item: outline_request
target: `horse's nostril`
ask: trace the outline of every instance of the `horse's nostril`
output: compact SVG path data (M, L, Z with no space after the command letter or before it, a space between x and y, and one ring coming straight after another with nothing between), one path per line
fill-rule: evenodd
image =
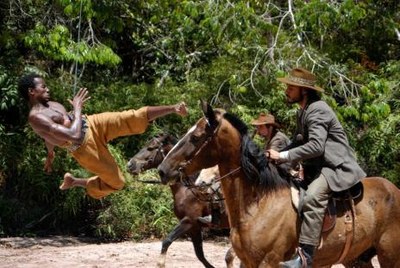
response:
M158 171L159 173L160 178L163 179L165 175L164 171L159 169Z
M135 168L135 166L133 162L129 161L127 164L128 171L129 170L134 170Z
M159 174L161 181L163 184L167 184L168 181L166 172L162 169L158 169Z

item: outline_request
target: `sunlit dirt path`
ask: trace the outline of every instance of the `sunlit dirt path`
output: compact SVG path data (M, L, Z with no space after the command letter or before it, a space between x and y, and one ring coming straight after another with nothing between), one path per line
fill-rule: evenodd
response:
M4 238L0 239L0 267L4 268L35 267L56 267L54 268L73 267L107 268L112 267L138 267L143 268L156 267L161 245L161 241L153 241L138 243L130 242L108 243L97 243L93 240L81 239L73 237L56 236L48 238ZM203 268L202 264L196 259L191 241L181 240L173 243L169 249L166 264L166 268ZM225 267L224 257L229 245L227 238L219 241L207 241L203 244L206 257L215 267L220 268ZM235 267L239 267L238 261L235 261ZM340 264L333 267L338 268L342 267Z

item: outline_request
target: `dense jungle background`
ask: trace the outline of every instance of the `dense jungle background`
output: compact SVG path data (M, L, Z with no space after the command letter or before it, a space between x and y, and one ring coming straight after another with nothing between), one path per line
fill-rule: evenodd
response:
M28 105L17 93L17 82L20 76L29 72L38 72L45 77L53 98L71 108L68 102L79 87L88 87L91 97L83 111L88 114L136 108L146 105L172 104L183 99L190 108L190 116L183 118L173 115L159 119L144 134L117 139L109 145L123 171L127 162L151 137L160 132L170 132L179 137L200 117L199 99L204 99L239 116L247 123L262 111L274 113L288 135L294 131L296 107L290 107L285 103L284 86L276 81L293 67L300 66L313 70L326 92L323 97L334 109L346 130L360 163L370 176L384 176L400 187L400 5L398 0L290 0L250 1L122 0L7 0L0 3L0 236L64 234L96 236L108 239L143 239L151 236L162 237L176 225L169 186L142 184L138 179L126 174L127 184L124 189L100 201L87 197L82 189L60 191L58 187L65 172L69 171L78 176L90 176L62 149L57 150L52 174L43 173L46 150L43 140L34 134L27 123ZM155 170L141 174L141 179L157 177Z

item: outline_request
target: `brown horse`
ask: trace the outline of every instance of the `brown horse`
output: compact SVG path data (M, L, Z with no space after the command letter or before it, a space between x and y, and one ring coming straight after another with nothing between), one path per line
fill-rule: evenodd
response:
M247 129L244 123L230 114L226 114L219 120L215 117L212 107L205 103L201 103L204 115L173 148L158 168L163 183L171 182L184 174L192 174L198 170L218 164L223 179L221 183L231 227L231 243L237 255L246 268L261 267L277 267L280 261L288 260L294 253L298 242L300 220L291 202L291 194L287 181L280 177L273 165L268 164L266 157L261 158L247 134ZM381 267L400 267L400 190L385 178L371 177L362 180L364 192L355 206L355 227L351 246L342 263L351 268L360 256L370 259L376 252ZM338 208L337 220L334 228L325 235L322 247L316 252L313 267L331 266L338 261L345 245L346 235L345 219L342 211ZM357 267L372 267L371 263L361 264Z
M157 266L164 267L167 251L172 242L186 234L191 238L197 258L202 262L205 267L213 267L206 259L204 255L203 249L202 228L207 226L198 221L198 218L210 214L210 206L206 199L197 188L190 187L181 182L170 186L173 196L174 212L180 222L162 243L161 257ZM131 174L136 175L143 171L157 167L177 141L172 135L166 134L160 134L148 142L140 151L129 160L127 168ZM212 225L213 229L228 229L229 225L227 217L223 212L219 226ZM232 251L227 253L227 261L231 262L234 260L228 259L233 257L234 252ZM196 178L190 178L193 183ZM205 199L199 198L201 195Z

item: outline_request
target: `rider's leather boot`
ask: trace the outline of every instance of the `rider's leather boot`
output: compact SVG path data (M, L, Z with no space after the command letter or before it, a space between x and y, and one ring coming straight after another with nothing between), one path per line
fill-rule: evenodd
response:
M280 262L279 265L280 268L311 268L312 266L312 261L314 253L315 247L311 245L304 244L300 244L300 246L297 250L297 252L293 258L293 259L284 262Z

